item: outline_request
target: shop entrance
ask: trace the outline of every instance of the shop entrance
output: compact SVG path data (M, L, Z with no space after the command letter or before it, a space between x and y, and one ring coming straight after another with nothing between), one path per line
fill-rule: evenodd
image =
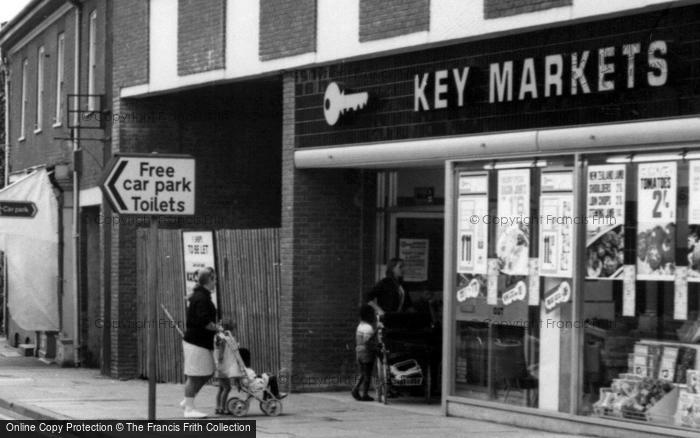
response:
M404 281L411 292L411 298L420 298L428 295L429 291L435 298L442 295L444 223L443 213L433 212L412 212L410 213L395 213L391 215L390 226L390 256L403 258L405 262Z
M390 215L390 239L391 257L398 257L404 259L404 282L413 302L413 308L418 315L424 315L431 323L428 333L416 333L415 339L429 340L425 350L423 377L429 381L430 385L424 385L424 391L427 399L432 395L439 394L441 360L442 356L441 339L442 321L444 214L440 212L403 212Z

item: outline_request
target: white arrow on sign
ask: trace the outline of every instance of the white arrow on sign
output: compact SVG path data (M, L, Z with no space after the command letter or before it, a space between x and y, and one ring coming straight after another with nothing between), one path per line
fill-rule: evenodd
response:
M195 210L195 158L187 156L128 155L119 155L106 175L102 187L114 210L120 214L159 215L193 215Z

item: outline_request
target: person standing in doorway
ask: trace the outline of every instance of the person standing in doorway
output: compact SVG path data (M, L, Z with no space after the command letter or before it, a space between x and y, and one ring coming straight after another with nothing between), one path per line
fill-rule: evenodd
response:
M203 418L208 415L195 409L194 399L199 391L214 374L215 366L213 353L215 334L224 329L216 323L217 312L211 296L216 284L216 277L213 268L205 268L197 271L197 285L189 297L186 315L186 329L183 341L185 385L185 398L181 403L185 418Z
M368 294L365 301L374 308L377 315L381 317L386 313L403 312L414 309L409 293L404 289L402 278L404 261L399 258L393 258L387 263L386 276L376 284Z

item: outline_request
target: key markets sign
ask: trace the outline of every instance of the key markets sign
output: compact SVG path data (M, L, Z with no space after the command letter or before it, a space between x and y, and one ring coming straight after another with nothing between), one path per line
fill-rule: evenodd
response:
M193 215L195 211L195 160L192 156L178 155L140 154L118 155L106 174L101 187L115 212L122 214L147 215Z
M696 115L700 104L700 88L687 85L697 83L700 60L695 54L700 52L700 4L681 5L622 16L598 18L576 23L554 23L543 29L525 30L440 46L414 49L410 51L299 70L295 72L295 148L322 147L512 131L623 122ZM333 82L345 93L338 108L354 107L345 99L368 92L371 97L361 111L344 111L334 124L324 122L324 113L336 108L324 93Z

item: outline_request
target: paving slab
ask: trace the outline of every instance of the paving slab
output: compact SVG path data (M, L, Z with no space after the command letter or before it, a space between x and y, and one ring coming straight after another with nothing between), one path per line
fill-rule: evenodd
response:
M257 402L253 401L247 419L257 420L258 437L354 438L359 436L372 438L392 436L441 438L446 437L487 437L492 438L539 437L554 438L571 436L531 430L493 423L443 416L439 404L425 405L420 398L400 398L387 405L374 402L357 402L346 392L292 394L283 401L283 413L277 417L267 417L261 411ZM144 379L120 380L102 376L98 370L79 368L61 368L54 364L46 364L33 357L7 357L0 354L0 409L8 409L22 416L40 419L147 419L148 382ZM182 419L182 411L179 404L183 397L183 384L157 384L157 419ZM210 413L214 412L217 387L209 384L202 389L195 402L198 409ZM234 421L234 417L211 415L223 421ZM0 340L0 352L9 350Z

